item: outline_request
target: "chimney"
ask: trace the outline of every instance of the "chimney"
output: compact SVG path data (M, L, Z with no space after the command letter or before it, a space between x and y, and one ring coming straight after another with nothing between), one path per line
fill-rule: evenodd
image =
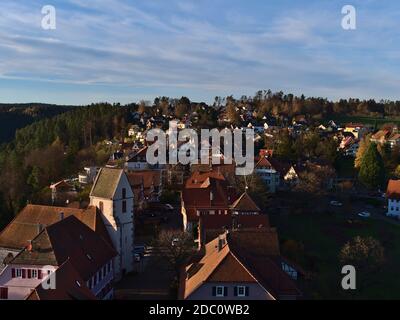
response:
M27 251L30 252L32 251L32 241L30 240L28 240L28 244L26 248Z
M60 212L60 221L64 219L64 212Z

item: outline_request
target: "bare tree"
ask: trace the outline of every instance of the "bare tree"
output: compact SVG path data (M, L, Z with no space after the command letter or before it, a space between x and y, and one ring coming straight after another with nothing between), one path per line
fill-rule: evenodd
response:
M195 253L196 249L192 234L186 232L174 230L162 230L159 235L155 242L154 250L157 255L168 264L169 269L174 273L176 281L178 280L181 269Z

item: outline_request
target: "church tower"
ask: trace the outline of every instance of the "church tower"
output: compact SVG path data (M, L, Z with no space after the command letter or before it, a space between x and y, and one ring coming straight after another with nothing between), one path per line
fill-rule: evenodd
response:
M126 273L133 271L134 231L134 195L126 175L122 169L109 168L105 167L100 170L96 178L90 194L90 205L96 206L101 213L104 222L118 255L114 260L114 270L115 276L118 280Z

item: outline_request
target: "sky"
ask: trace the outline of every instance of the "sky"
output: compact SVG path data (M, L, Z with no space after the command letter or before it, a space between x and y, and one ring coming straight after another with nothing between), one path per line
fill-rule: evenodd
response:
M193 101L213 102L215 96L233 96L252 95L261 89L328 98L334 100L351 97L400 100L400 2L396 0L195 0L1 0L0 5L0 102L9 103L36 102L64 104L85 104L103 101L126 103L153 99L157 96L188 97ZM356 30L344 30L341 25L343 5L353 5L356 10ZM41 11L44 5L53 5L56 10L56 30L44 30L41 25L44 16Z

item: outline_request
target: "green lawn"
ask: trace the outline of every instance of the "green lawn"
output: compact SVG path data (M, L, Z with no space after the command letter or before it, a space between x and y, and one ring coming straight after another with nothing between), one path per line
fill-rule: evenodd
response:
M365 220L358 223L348 223L348 217L336 214L319 215L315 214L294 214L285 216L270 216L272 224L277 227L281 242L285 240L290 239L300 242L304 245L304 256L300 263L311 275L311 280L305 282L304 292L307 298L314 299L396 299L400 298L400 226L396 226L380 220ZM338 258L338 254L343 244L357 235L362 236L371 236L379 240L385 248L386 261L379 273L369 277L368 284L361 290L357 290L350 293L341 289L341 270L342 266Z
M375 125L376 122L378 128L385 124L386 123L394 123L398 125L400 125L400 118L398 117L388 117L384 118L380 117L356 116L350 116L352 115L347 116L339 115L334 115L329 119L331 119L341 124L349 123L350 122L367 124L371 125Z

